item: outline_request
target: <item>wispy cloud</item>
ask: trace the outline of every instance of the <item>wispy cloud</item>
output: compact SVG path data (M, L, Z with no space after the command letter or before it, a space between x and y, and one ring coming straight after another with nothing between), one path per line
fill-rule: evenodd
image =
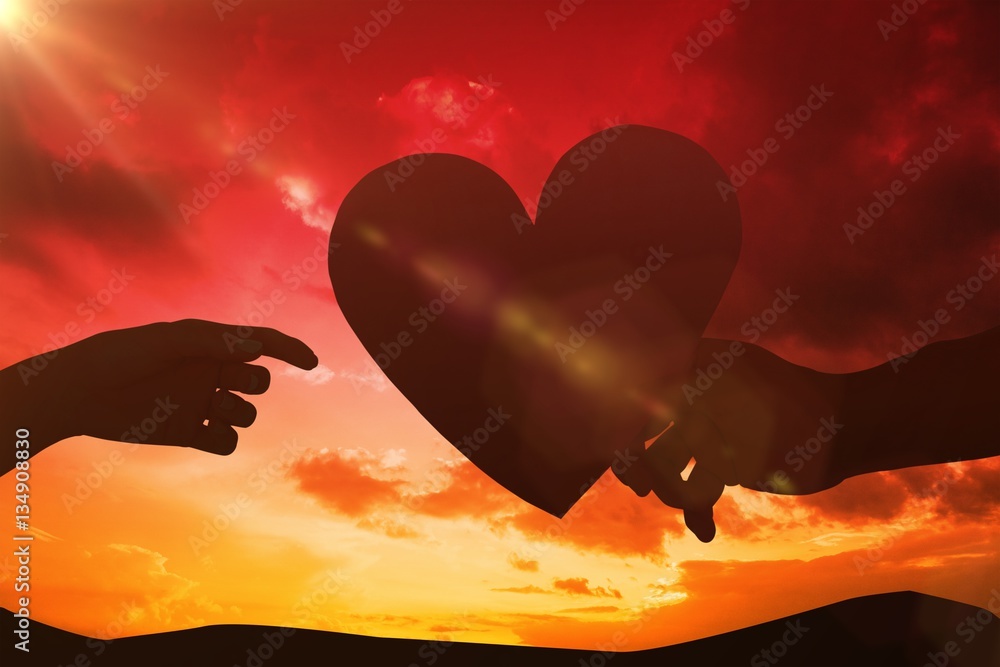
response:
M621 599L623 594L618 590L613 588L600 586L591 587L587 578L579 577L574 578L562 579L555 579L552 586L557 590L573 595L584 595L598 597L609 597Z
M527 585L520 587L494 588L490 590L497 592L507 592L525 594L551 594L554 592L534 585Z
M337 374L325 365L320 364L313 369L308 371L293 367L286 368L281 374L302 380L311 385L323 385L329 383Z
M532 572L537 572L539 569L539 564L537 560L526 559L519 557L516 553L511 553L508 558L508 562L517 570Z
M379 370L367 369L362 371L340 370L338 376L349 381L357 389L364 387L368 387L378 392L384 392L389 385L389 383L385 375Z
M276 184L282 194L282 202L287 209L299 214L306 225L318 229L329 232L332 228L335 213L319 203L317 189L311 180L303 177L283 176L276 179Z

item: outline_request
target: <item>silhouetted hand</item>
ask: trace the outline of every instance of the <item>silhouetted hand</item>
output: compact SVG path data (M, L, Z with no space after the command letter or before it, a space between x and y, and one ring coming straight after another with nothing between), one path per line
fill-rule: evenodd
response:
M252 425L257 413L253 405L236 394L261 394L269 387L270 377L267 368L249 363L262 356L271 356L307 370L317 366L317 356L302 342L270 328L245 328L192 319L100 333L56 351L38 374L26 375L27 361L0 371L0 382L5 400L4 426L30 428L34 452L67 436L86 435L103 439L161 445L188 446L218 454L229 454L235 449L238 435L234 428Z
M653 491L663 503L684 510L685 524L705 543L714 539L713 506L728 484L776 494L810 494L833 487L849 477L870 472L998 455L1000 446L996 433L1000 394L995 381L1000 368L1000 327L968 338L930 344L911 357L855 373L831 375L793 364L757 346L705 338L698 347L694 372L683 385L672 390L666 401L673 407L670 429L663 423L649 424L643 440L656 438L636 463L618 477L642 497ZM686 481L679 475L693 457L696 463Z

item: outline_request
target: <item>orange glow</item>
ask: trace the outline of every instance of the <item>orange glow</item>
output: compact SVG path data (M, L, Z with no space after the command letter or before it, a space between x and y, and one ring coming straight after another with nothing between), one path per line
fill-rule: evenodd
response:
M218 20L212 4L71 1L16 52L0 39L0 285L0 349L4 366L105 330L190 317L275 327L308 342L322 366L305 374L268 360L272 388L254 401L260 413L232 456L73 438L32 459L33 615L70 631L110 638L222 623L287 625L384 636L593 648L627 628L627 651L700 638L856 596L909 589L981 606L997 583L1000 458L869 475L815 496L780 497L729 487L716 508L718 538L704 545L685 529L682 515L651 496L639 499L608 471L561 521L526 504L483 475L429 425L370 359L337 307L327 268L327 240L340 203L360 177L401 156L420 151L453 153L480 161L505 178L521 200L533 202L558 156L611 119L671 129L704 145L727 170L768 134L774 119L824 75L838 95L739 192L745 238L739 265L706 336L747 340L741 325L789 283L803 300L757 341L794 362L843 373L877 364L996 243L999 121L996 59L981 58L980 31L995 24L997 8L955 3L945 18L954 44L919 27L927 9L884 44L874 26L893 1L831 6L818 31L806 2L754 7L681 74L670 55L724 3L587 3L554 32L533 3L470 3L460 17L450 3L414 2L347 64L337 46L369 12L358 3L244 2ZM856 245L845 241L841 225L899 172L897 163L950 122L964 136ZM495 308L514 340L551 348L557 341L544 305L469 294L455 308ZM997 280L942 329L941 339L969 335L996 324ZM590 367L579 367L581 387L597 387L630 351L603 348L589 341ZM157 66L169 74L125 115L115 104ZM96 309L86 304L122 266L137 278ZM428 256L420 264L429 283L488 269L446 266ZM26 0L0 0L0 20L8 33L24 19ZM10 551L0 557L0 605L14 606ZM656 395L625 396L659 419L670 415ZM388 254L395 250L373 220L364 239ZM973 211L956 204L956 183L979 198ZM81 153L79 164L57 179L52 163L68 163L70 153ZM4 509L15 494L12 474L0 480ZM290 118L280 132L267 129L276 109ZM962 220L961 244L948 226Z

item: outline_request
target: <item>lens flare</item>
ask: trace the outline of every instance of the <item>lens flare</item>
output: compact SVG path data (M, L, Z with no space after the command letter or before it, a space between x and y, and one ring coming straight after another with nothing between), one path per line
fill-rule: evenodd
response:
M18 4L12 0L0 0L0 26L7 30L12 30L16 28L21 15L21 9Z

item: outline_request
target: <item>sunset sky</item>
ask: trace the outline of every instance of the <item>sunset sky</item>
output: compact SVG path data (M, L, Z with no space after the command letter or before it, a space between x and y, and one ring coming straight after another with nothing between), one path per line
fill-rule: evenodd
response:
M1000 281L990 281L959 309L946 296L1000 249L1000 3L929 0L891 31L892 2L585 2L563 17L558 1L508 2L136 2L0 0L0 330L0 367L100 331L188 317L271 326L303 339L319 354L320 367L307 373L270 361L272 389L254 400L260 415L231 456L75 438L33 458L33 612L40 621L103 638L229 622L286 625L374 635L592 648L624 630L627 651L699 638L865 594L910 589L983 607L1000 580L1000 458L856 477L827 492L795 499L729 488L717 507L718 538L704 545L685 529L681 514L651 497L638 498L608 472L562 521L530 506L483 475L429 425L375 366L339 311L325 263L326 244L340 201L366 173L398 157L421 151L450 152L481 161L508 181L530 209L553 165L570 146L610 124L635 123L671 130L702 144L727 171L774 137L780 147L738 191L744 239L739 262L707 335L748 341L743 324L772 304L775 289L790 288L802 298L755 342L790 360L832 373L885 363L938 307L952 313L937 339L967 336L999 324ZM897 178L906 192L859 237L844 231ZM815 85L833 95L789 136L775 123L805 103ZM726 9L732 19L688 62L676 57ZM912 160L949 129L959 137L925 170L914 173ZM0 557L0 603L12 607L14 560ZM390 5L398 10L366 43L355 35ZM9 473L0 484L5 509L15 494ZM235 163L225 187L209 186Z

